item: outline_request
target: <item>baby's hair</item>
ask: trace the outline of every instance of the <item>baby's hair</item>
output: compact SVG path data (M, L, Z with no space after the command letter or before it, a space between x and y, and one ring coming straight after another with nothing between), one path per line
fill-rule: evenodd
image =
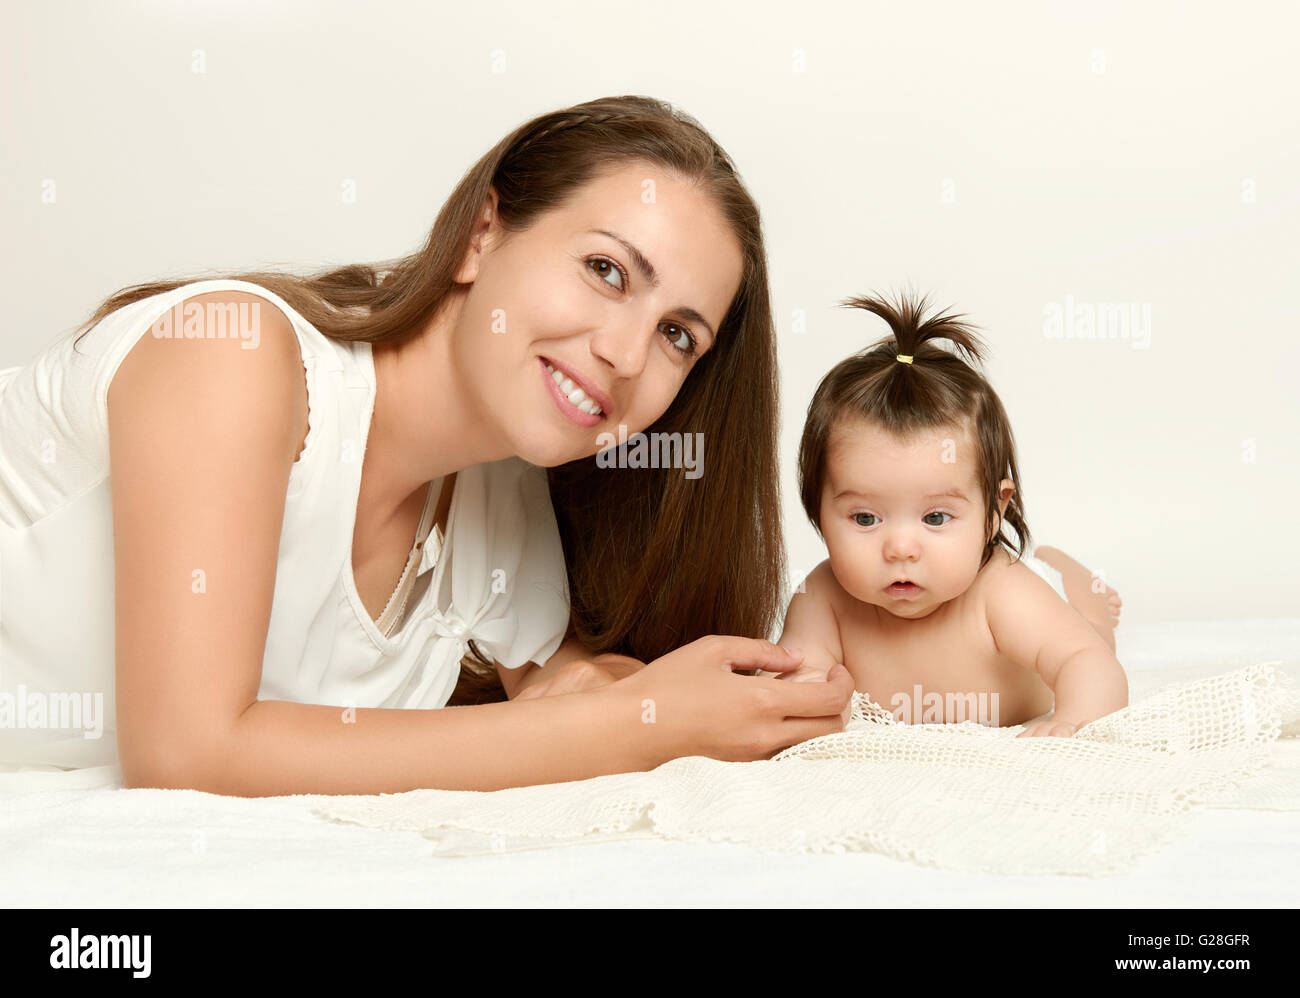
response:
M931 428L971 426L976 447L977 474L986 506L987 537L980 568L988 562L999 543L1018 558L1030 549L1030 534L1026 519L1012 431L1004 408L993 388L977 368L986 350L974 327L948 312L924 319L929 299L914 300L900 293L895 304L876 294L845 299L841 306L858 307L883 318L894 334L838 364L821 380L809 407L798 455L800 497L806 513L821 535L820 508L832 431L841 420L863 419L900 439ZM1016 486L1003 515L998 511L998 484L1006 477ZM1015 543L1001 532L1003 521L1015 528ZM936 340L949 340L955 351L938 346Z

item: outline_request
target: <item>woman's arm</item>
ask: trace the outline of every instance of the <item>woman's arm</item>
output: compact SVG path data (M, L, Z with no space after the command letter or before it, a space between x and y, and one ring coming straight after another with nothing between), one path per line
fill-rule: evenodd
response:
M300 794L371 794L427 788L491 790L650 769L671 758L646 738L628 737L639 708L626 697L610 694L611 689L524 701L422 710L359 708L354 710L276 701L252 703L199 765L180 768L173 780L159 784L244 796Z

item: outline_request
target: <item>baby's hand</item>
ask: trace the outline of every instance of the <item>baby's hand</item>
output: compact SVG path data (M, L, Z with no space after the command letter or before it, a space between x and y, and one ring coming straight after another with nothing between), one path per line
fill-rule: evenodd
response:
M1049 736L1072 737L1077 731L1079 726L1069 722L1049 718L1029 725L1016 738Z

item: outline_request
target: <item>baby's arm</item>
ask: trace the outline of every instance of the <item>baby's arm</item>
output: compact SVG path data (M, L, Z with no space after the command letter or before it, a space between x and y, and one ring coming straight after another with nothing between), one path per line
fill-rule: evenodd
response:
M777 643L784 647L801 649L805 656L799 668L792 672L780 674L777 678L795 682L825 681L831 668L844 662L837 621L829 597L829 587L836 583L830 574L829 561L824 561L805 578L804 592L796 592L793 596L785 619L782 633ZM841 717L847 725L851 716L852 700Z
M1055 693L1055 710L1051 722L1043 722L1047 733L1069 735L1087 723L1128 705L1128 686L1123 667L1092 625L1073 607L1056 594L1049 584L1025 565L1017 563L1000 565L985 590L985 605L988 625L999 650L1013 661L1036 672ZM1028 728L1021 736L1037 732Z

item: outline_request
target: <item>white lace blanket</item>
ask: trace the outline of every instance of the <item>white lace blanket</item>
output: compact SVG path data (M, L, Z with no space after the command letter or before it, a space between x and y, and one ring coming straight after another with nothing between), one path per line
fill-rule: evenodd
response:
M673 760L652 771L492 792L421 790L407 793L332 799L312 811L331 821L420 833L433 842L434 856L460 856L634 837L746 843L760 849L802 852L869 851L943 868L987 873L1108 875L1130 869L1135 860L1169 839L1196 805L1300 810L1300 756L1291 750L1300 731L1300 690L1270 661L1163 687L1144 695L1131 675L1131 706L1082 728L1073 738L1015 738L1021 727L989 728L970 721L959 725L903 724L861 694L855 694L853 719L844 731L793 746L767 762L725 763L699 756Z

